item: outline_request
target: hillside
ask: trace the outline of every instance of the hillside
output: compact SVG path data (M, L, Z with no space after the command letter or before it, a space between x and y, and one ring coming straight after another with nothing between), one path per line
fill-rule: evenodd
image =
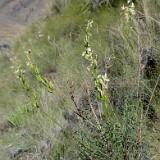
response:
M25 28L27 24L27 26L32 24L37 20L40 18L44 18L46 14L46 5L48 4L49 0L1 0L0 3L0 39L2 39L2 37L13 37L22 32L20 31Z
M19 37L16 37L12 50L8 49L6 45L7 54L0 54L0 159L21 160L39 159L48 160L149 160L160 160L160 152L159 148L160 144L160 69L160 36L159 32L160 28L160 18L159 16L160 4L159 0L155 0L152 4L149 0L132 1L110 0L57 0L53 1L49 8L50 15L44 18L40 8L44 5L46 1L26 0L9 0L0 2L1 7L0 12L2 34L9 35L16 34L18 28L22 28L27 25ZM38 17L43 17L39 19L35 21Z

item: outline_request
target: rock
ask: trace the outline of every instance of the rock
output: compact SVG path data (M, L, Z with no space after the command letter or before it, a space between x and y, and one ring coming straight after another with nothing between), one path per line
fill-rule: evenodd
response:
M146 67L150 67L154 68L155 66L155 64L154 64L156 61L156 56L158 55L158 51L154 48L150 46L145 46L143 47L142 47L140 52L141 64L141 70L144 69L148 68Z
M24 149L20 148L18 148L16 149L11 151L11 157L10 155L11 160L13 158L18 158L21 154L31 152L31 149L29 148Z
M76 123L78 120L77 115L71 110L67 109L64 113L64 117L66 121L67 120L69 124Z
M93 10L97 9L98 8L103 6L104 5L110 5L115 1L113 0L93 0L91 1Z

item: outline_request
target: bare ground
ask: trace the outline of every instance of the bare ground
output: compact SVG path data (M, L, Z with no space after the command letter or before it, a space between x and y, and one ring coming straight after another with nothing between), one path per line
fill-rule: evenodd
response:
M19 33L21 29L25 28L24 27L33 23L38 19L44 17L46 13L45 8L46 4L51 0L0 0L0 39L2 39L5 37L13 37Z

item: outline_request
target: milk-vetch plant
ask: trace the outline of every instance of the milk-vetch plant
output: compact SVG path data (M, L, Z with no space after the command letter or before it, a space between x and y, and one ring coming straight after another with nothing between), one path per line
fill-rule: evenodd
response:
M134 3L130 0L128 0L127 3L129 5L125 6L123 5L121 8L123 12L124 10L124 15L128 23L130 21L135 14L135 7Z
M59 127L63 128L63 127L56 119L51 117L44 111L42 105L41 107L40 98L38 96L38 92L35 87L32 86L28 83L26 78L27 78L26 72L23 68L21 64L18 68L18 71L17 69L16 74L18 74L17 78L21 81L21 85L23 89L27 92L27 95L31 100L33 106L39 108L39 109L41 112L42 113L54 123L58 125ZM46 87L48 92L51 93L53 93L54 87L53 83L48 81L48 79L41 74L38 68L35 64L33 64L29 56L31 53L30 49L26 54L27 54L27 60L26 65L34 72L34 76L35 76L37 81L42 84Z
M39 99L38 101L36 90L35 92L34 88L31 87L27 81L25 75L26 73L24 69L22 69L22 65L21 64L18 68L18 70L16 71L18 75L17 78L20 80L22 88L27 92L27 96L31 98L32 100L33 107L34 106L39 108L40 106Z
M49 82L47 78L43 76L42 75L39 70L38 67L33 64L30 59L29 55L30 51L29 50L27 56L28 62L26 62L27 66L29 66L32 71L34 71L36 78L40 83L44 84L47 88L48 92L53 93L53 88L54 86L52 82Z
M101 101L103 108L104 113L106 120L110 116L113 110L112 111L112 107L109 107L107 96L106 92L108 88L109 82L110 81L108 77L107 76L107 70L106 73L103 75L102 75L100 70L98 69L97 54L94 54L91 48L90 43L91 31L93 21L88 21L88 23L86 27L86 34L84 42L85 42L85 50L82 54L87 61L89 62L89 66L87 68L88 71L90 71L93 77L95 88L95 89L97 92L97 96L100 101Z
M137 111L137 107L136 104L129 104L126 97L125 101L124 108L122 115L118 114L114 108L110 103L107 94L108 89L110 80L107 75L107 68L105 75L101 74L101 70L99 69L98 64L97 55L93 53L90 44L91 30L93 21L89 21L86 28L85 45L85 50L82 55L89 63L89 67L86 68L91 74L93 78L96 93L100 103L102 104L103 110L102 116L102 120L98 119L95 113L95 109L91 108L96 121L98 121L100 125L99 130L95 130L92 132L82 131L81 136L82 136L82 140L88 147L89 145L90 150L82 146L80 147L81 151L82 159L88 158L91 159L131 159L143 159L143 157L146 157L146 153L144 145L139 139L141 139L142 135L141 131L138 127L142 127L140 123L141 123L142 118L137 114L142 111ZM134 12L130 9L134 7L132 5L129 10L125 8L126 16L128 23L129 21L128 16L134 17ZM131 2L127 2L130 4L133 5ZM132 12L133 14L127 15ZM138 110L142 110L139 107Z
M35 89L29 85L26 79L25 75L25 71L26 70L22 69L22 65L21 64L18 68L17 73L18 71L18 77L20 80L22 84L22 88L27 91L28 95L28 96L32 98L33 105L39 108L40 106L39 101L38 103L37 93ZM30 51L29 51L25 54L27 54L27 60L26 64L34 73L37 80L38 81L41 83L47 88L48 92L53 93L53 88L54 86L52 82L49 82L47 78L43 76L42 75L39 70L37 66L32 63L30 58L29 55L32 52Z

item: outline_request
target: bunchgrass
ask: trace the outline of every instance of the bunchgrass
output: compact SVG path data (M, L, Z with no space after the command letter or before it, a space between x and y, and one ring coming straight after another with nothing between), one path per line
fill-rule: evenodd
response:
M121 160L126 159L149 159L153 157L158 158L158 145L159 125L149 119L148 112L151 112L150 105L157 113L159 117L159 102L158 98L159 94L159 73L158 69L149 70L149 72L155 71L154 76L148 77L141 63L141 56L142 50L147 46L152 47L159 51L159 37L157 33L159 26L159 18L157 12L152 10L155 6L154 1L150 7L148 0L137 2L135 8L130 4L126 5L121 9L122 5L114 7L101 7L93 11L88 1L78 1L68 1L67 6L62 6L61 13L49 18L45 21L41 20L36 24L25 32L24 36L19 39L16 44L14 50L14 55L11 60L14 70L17 70L17 65L20 72L19 78L22 83L15 82L8 85L8 81L16 80L10 75L5 83L8 88L4 90L6 95L2 95L2 104L7 106L6 112L0 107L12 125L11 131L3 135L3 142L0 148L3 148L3 160L9 154L13 156L17 148L21 149L22 153L17 155L16 158L30 158L62 159L117 159ZM9 57L2 57L1 60L5 63L0 64L4 70L0 69L5 75L11 72L5 69L10 62ZM24 107L27 103L31 104L31 110L36 111L28 115L28 110ZM89 19L93 19L93 28L89 25L86 33L86 25ZM21 87L26 90L22 96L22 91L17 90ZM156 62L159 62L158 54L156 54ZM11 95L12 98L7 102L7 98ZM67 110L69 115L64 119ZM156 137L153 141L148 137ZM160 7L157 0L156 8ZM82 58L82 53L85 49L85 52Z

